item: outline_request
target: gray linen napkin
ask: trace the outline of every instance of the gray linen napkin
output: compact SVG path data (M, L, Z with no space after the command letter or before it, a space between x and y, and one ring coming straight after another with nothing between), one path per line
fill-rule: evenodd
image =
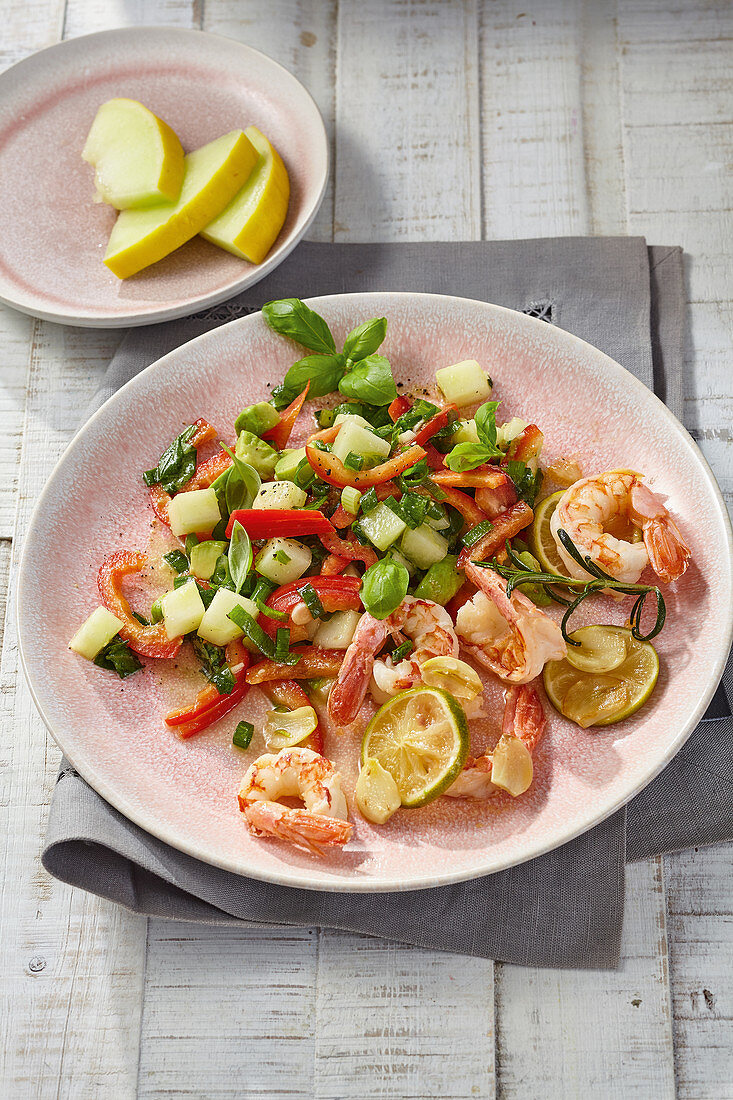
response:
M721 687L708 715L669 766L641 795L597 827L547 855L494 875L452 886L393 894L346 894L293 889L252 880L206 865L158 841L117 813L63 761L52 803L42 863L52 875L147 915L207 923L251 926L321 926L359 932L414 944L529 965L607 967L618 963L623 910L625 860L733 837L733 759L731 751L733 685L729 670L725 693ZM657 392L679 418L682 413L682 321L684 308L681 249L648 247L642 238L573 238L499 242L340 245L305 243L272 275L233 301L192 318L130 332L110 365L94 409L150 362L209 328L257 309L269 299L361 290L413 290L473 297L518 309L555 323L602 349Z

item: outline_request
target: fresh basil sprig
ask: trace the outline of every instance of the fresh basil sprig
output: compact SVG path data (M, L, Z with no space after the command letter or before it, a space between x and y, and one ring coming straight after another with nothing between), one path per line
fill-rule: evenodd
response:
M488 401L479 407L475 415L476 430L479 437L480 443L464 443L456 445L446 457L445 464L454 472L464 472L475 468L503 454L497 443L496 413L499 401Z
M286 373L282 384L273 391L272 397L278 407L282 407L292 401L305 387L306 383L310 380L309 398L322 397L336 390L346 368L346 359L343 355L335 354L315 354L299 360L290 367Z
M229 571L235 592L240 593L252 564L252 549L249 535L240 522L234 521L228 553L228 561Z
M143 473L143 479L148 487L158 483L168 493L175 493L192 478L196 467L197 453L190 441L196 430L195 425L189 425L165 450L154 468Z
M383 619L390 615L401 603L407 593L409 582L409 574L405 566L391 558L385 557L370 567L364 574L360 593L365 610L375 618Z
M354 362L363 360L377 351L384 340L388 323L385 317L371 319L358 326L349 333L344 341L343 352L344 356Z
M384 356L373 354L363 359L350 371L343 376L338 384L339 391L345 396L358 399L373 405L382 406L390 404L397 396L397 391L389 362Z
M327 355L336 351L334 338L326 321L297 298L289 298L268 302L263 306L262 311L265 321L275 332L289 337L311 351Z

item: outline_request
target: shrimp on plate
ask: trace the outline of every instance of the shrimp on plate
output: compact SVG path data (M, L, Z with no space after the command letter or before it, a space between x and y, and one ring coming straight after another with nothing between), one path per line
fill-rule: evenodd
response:
M286 841L317 855L322 855L325 847L344 846L351 836L352 826L347 819L348 812L346 800L341 787L341 777L329 760L310 749L297 747L282 750L277 754L264 754L251 764L244 776L239 793L239 805L254 836L269 836ZM280 800L288 797L299 797L305 805L304 809L285 806Z
M544 732L546 721L543 707L537 691L529 685L515 686L507 689L502 728L502 738L516 737L522 740L531 757ZM492 783L493 751L476 758L469 757L461 773L445 793L450 797L480 800L488 798L498 793L500 789Z
M465 567L466 575L480 590L459 609L456 618L456 630L461 645L478 661L506 682L525 685L539 674L547 661L562 659L567 653L560 626L516 589L507 598L505 581L493 570L481 567L469 561Z
M690 559L690 551L661 498L644 485L640 475L630 470L619 469L584 478L566 490L553 514L550 526L560 557L573 577L584 579L589 575L568 553L559 538L558 532L563 528L580 552L614 578L631 584L636 583L648 563L666 584L684 575ZM642 531L642 541L631 541L634 529Z
M351 643L346 651L339 675L330 693L328 707L331 718L340 725L352 723L361 707L373 674L377 692L384 698L421 683L420 665L433 656L458 656L459 644L450 615L444 608L432 601L407 596L390 616L380 621L366 612L360 619ZM375 659L389 636L404 636L413 642L414 647L408 657L394 665L390 656L380 660Z

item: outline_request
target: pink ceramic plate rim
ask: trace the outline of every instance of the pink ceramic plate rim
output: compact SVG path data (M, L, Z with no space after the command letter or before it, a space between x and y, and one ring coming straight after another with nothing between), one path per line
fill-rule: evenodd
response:
M220 42L222 49L240 53L243 68L254 62L272 72L272 80L287 84L290 91L289 108L312 137L306 173L298 164L303 202L291 229L286 225L267 258L258 266L241 263L243 274L230 278L210 293L188 293L169 304L110 309L52 308L42 288L33 286L33 280L18 279L0 269L0 301L24 313L54 322L94 328L126 328L167 321L219 304L263 279L285 260L305 234L316 216L326 191L329 169L329 145L324 123L314 98L289 70L259 50L225 36L184 28L160 26L147 26L110 29L67 40L33 53L0 74L0 101L12 105L12 96L28 91L31 85L36 96L44 95L44 85L49 79L45 71L50 63L68 71L68 83L76 83L82 71L86 81L92 84L96 73L93 61L90 67L85 53L118 43L124 51L125 68L129 66L139 44L149 51L156 35L163 35L166 42L191 50L191 64L209 48ZM213 132L205 140L218 136Z
M260 313L235 321L192 341L154 363L110 398L71 442L39 498L31 520L21 560L17 604L20 658L34 701L46 725L68 759L106 800L147 832L190 855L233 872L289 886L352 892L396 891L432 887L492 873L536 857L563 844L606 819L648 784L678 751L704 713L722 673L733 633L733 577L731 567L733 544L727 512L710 467L687 432L663 404L646 387L606 355L568 333L502 307L447 296L391 293L333 295L308 301L328 317L333 310L357 320L394 308L421 310L437 318L452 309L483 324L526 334L528 346L545 346L580 360L576 367L584 373L593 369L610 381L621 403L639 409L652 429L661 429L670 446L682 447L690 464L685 472L709 497L703 503L724 545L717 544L716 560L721 569L717 592L728 597L717 606L723 617L716 621L715 643L707 654L704 675L696 683L696 701L675 729L674 705L664 706L665 715L670 710L673 733L660 753L644 761L643 771L614 798L603 801L603 792L566 826L551 832L508 858L493 858L490 848L485 854L485 862L472 868L411 875L407 867L400 877L365 879L317 863L307 867L285 861L261 868L254 859L224 858L209 847L192 844L183 831L167 828L152 811L135 806L102 775L95 771L76 747L73 729L61 728L50 719L44 704L44 684L40 675L35 683L31 668L33 654L29 647L33 621L38 612L38 588L33 588L30 559L43 553L45 512L53 501L56 484L82 463L88 430L134 409L137 389L144 390L158 371L162 374L178 359L194 359L197 349L236 332L245 340L249 326L262 325ZM724 567L720 552L723 548L729 554Z

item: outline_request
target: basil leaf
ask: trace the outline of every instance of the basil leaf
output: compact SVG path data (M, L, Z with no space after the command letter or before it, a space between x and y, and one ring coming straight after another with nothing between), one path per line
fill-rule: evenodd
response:
M231 588L233 584L229 569L229 562L226 554L221 554L216 563L214 571L209 581L210 585L214 587L222 587Z
M249 464L242 461L226 444L220 443L220 445L233 461L233 466L229 469L224 488L224 492L226 507L229 514L238 509L250 507L259 491L261 484L261 479L257 471ZM218 483L214 483L215 490Z
M385 406L397 397L397 392L389 362L384 356L370 355L364 359L351 371L342 378L338 385L339 391L346 396L356 398L374 405Z
M177 574L185 573L189 568L189 561L186 555L181 550L174 550L163 555L164 559Z
M509 460L506 469L507 474L514 484L519 498L525 501L529 506L533 507L542 482L542 472L538 469L535 475L527 464L519 460Z
M166 492L172 493L178 490L192 478L195 471L197 456L196 449L189 443L196 430L195 425L189 425L166 449L161 456L155 468L144 472L143 477L145 484L149 487L158 482Z
M445 463L452 472L463 472L474 469L490 460L495 454L482 444L464 443L454 447L445 458Z
M309 398L322 397L336 390L345 370L345 359L342 355L330 354L317 354L303 358L292 365L286 373L282 385L277 388L277 392L273 392L273 397L279 407L289 403L302 392L306 385L310 380Z
M500 402L496 401L488 401L478 408L475 415L476 430L480 440L489 451L492 457L497 456L503 453L497 446L496 411Z
M116 672L118 676L122 679L132 674L143 667L137 656L117 634L96 656L93 663L99 667Z
M390 615L401 603L407 593L409 582L409 574L405 566L390 558L383 558L368 569L363 576L360 594L366 611L378 619L383 619Z
M252 553L251 542L248 534L240 522L234 521L228 555L228 564L235 592L240 593L252 563Z
M209 682L213 684L221 694L228 695L234 689L235 683L234 675L226 662L224 648L205 641L197 636L193 636L192 641L194 652L201 663L201 671Z
M387 328L387 319L383 317L368 320L350 332L344 341L343 354L353 361L361 360L377 351L385 337Z
M327 354L336 352L335 344L333 336L325 320L307 306L299 298L290 298L267 302L262 309L263 316L268 326L278 333L289 337L312 351ZM316 396L312 390L310 396Z

